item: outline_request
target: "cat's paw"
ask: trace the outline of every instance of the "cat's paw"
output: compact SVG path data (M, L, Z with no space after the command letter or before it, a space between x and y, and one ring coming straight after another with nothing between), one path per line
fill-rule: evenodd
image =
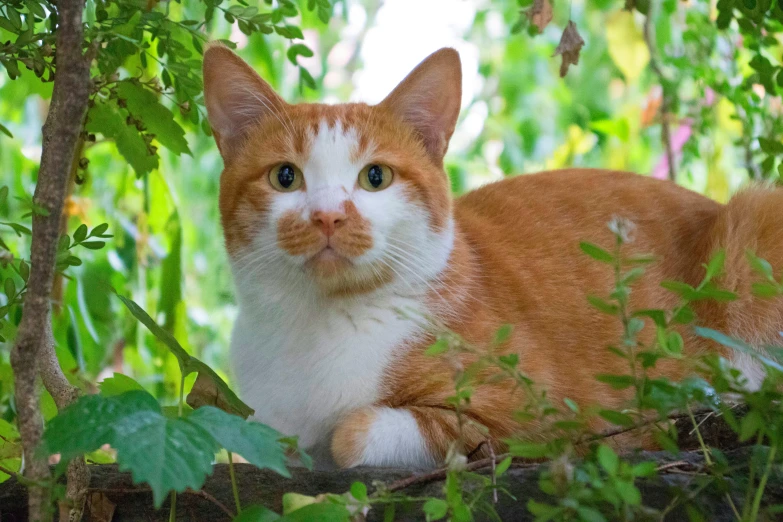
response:
M412 413L408 410L384 407L366 407L352 411L339 421L333 433L331 446L333 458L337 465L343 468L359 466L373 466L423 468L435 466L435 461Z

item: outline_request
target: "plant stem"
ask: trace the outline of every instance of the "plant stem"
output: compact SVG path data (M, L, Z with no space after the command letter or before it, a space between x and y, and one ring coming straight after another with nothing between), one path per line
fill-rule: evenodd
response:
M241 514L242 512L235 472L233 460L233 456L232 452L228 451L227 453L228 455L229 471L233 494L237 512L237 515Z
M704 455L705 461L710 468L713 464L709 451L704 441L700 431L698 423L697 423L690 407L691 406L687 406L688 415L694 427L695 432L701 449Z
M774 445L770 447L764 472L759 482L754 499L753 505L749 519L750 521L754 521L758 519L758 514L762 498L775 456L777 447Z
M170 505L170 509L169 522L175 522L176 518L176 504L177 496L176 491L172 491L170 495L171 499Z

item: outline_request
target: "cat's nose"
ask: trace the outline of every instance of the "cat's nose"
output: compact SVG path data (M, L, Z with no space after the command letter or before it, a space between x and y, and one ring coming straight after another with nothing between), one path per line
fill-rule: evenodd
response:
M325 236L330 237L334 234L336 229L343 225L346 219L345 213L340 211L315 211L312 215L312 220L314 224L321 227L321 229Z

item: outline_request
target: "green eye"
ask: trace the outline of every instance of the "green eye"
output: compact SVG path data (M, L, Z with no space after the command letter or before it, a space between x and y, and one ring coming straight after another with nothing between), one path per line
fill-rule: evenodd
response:
M393 179L393 175L392 171L388 166L376 164L370 164L363 168L359 175L358 182L361 187L368 191L375 192L383 190L389 186Z
M277 190L281 192L291 192L296 190L301 187L303 180L303 174L298 168L288 163L283 163L272 168L269 174L270 184Z

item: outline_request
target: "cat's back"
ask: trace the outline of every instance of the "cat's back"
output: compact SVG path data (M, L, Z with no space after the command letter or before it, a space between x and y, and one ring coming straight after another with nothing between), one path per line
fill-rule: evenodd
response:
M521 247L548 250L557 246L574 247L582 241L592 241L611 245L611 237L607 225L615 217L627 219L635 224L637 248L659 253L669 245L680 250L684 244L693 248L717 217L722 205L673 183L625 172L591 169L567 169L513 177L487 185L458 198L455 207L455 216L460 228L471 242L492 243L516 250Z

